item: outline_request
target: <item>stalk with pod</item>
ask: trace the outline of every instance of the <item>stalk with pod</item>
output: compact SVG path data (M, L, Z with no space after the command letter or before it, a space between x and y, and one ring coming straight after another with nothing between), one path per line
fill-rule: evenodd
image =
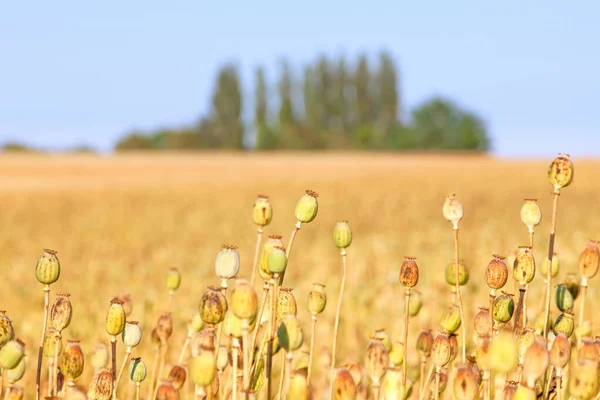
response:
M239 272L240 266L240 257L236 246L232 245L223 245L215 259L214 266L216 275L221 279L221 288L224 296L225 296L228 288L228 280L235 278ZM217 329L217 342L215 348L214 357L216 362L217 353L220 343L222 332L222 326L220 323Z
M399 275L399 281L404 286L405 290L404 318L403 343L405 349L408 349L408 339L409 317L409 307L411 294L411 290L418 283L419 277L419 269L415 257L405 256L405 259L401 265ZM405 360L403 364L403 371L402 384L406 389L407 360Z
M584 322L585 300L589 279L593 278L598 272L600 265L600 252L598 246L598 242L590 239L588 244L580 255L579 259L578 268L581 275L581 292L580 307L577 340L577 346L581 347L583 320Z
M251 284L254 285L257 266L258 268L258 260L260 249L260 245L262 238L264 227L271 222L273 214L271 205L268 196L262 195L258 195L253 206L252 213L252 219L254 224L258 226L257 231L257 238L251 274Z
M523 223L528 229L529 235L529 245L533 251L534 240L535 230L535 226L539 225L542 217L540 208L537 203L537 199L524 199L525 202L521 208L520 216ZM526 296L525 298L521 325L526 327L527 323L527 319ZM528 293L526 291L525 297Z
M123 329L125 328L126 318L122 300L115 298L112 301L106 316L105 325L105 330L111 337L111 348L112 372L116 370L116 336L122 333ZM116 400L116 384L115 373L113 372L112 377L112 388L113 386L112 395L113 400Z
M493 314L494 302L496 298L496 291L502 289L505 285L508 279L508 267L504 261L504 257L497 255L493 255L493 259L488 264L485 277L486 283L490 289L488 313L489 317L489 324L490 332L485 333L493 337L493 329L494 323Z
M126 364L132 352L133 347L136 347L141 341L142 333L141 329L138 324L138 321L127 321L121 335L124 346L126 346L126 350L124 358L122 363L121 368L117 377L114 390L117 391L119 383L122 377L124 371L126 367Z
M317 320L317 316L324 311L327 303L327 298L325 290L325 285L313 283L312 289L309 294L308 301L308 310L311 315L311 337L309 355L307 377L307 386L309 386L311 377L312 367L312 362L314 354L314 348Z
M51 309L50 316L51 327L54 328L55 332L54 338L55 342L54 351L55 349L54 358L54 363L58 365L58 358L61 347L61 334L63 330L69 326L72 316L72 306L69 299L70 295L68 294L58 294L56 299ZM55 394L54 391L57 387L57 380L58 368L54 368L51 375L52 379L51 384L49 388L49 392L51 396Z
M517 255L514 262L513 273L514 279L520 284L518 304L514 322L514 333L518 334L523 327L522 322L521 315L523 312L525 296L527 284L531 282L535 276L536 268L535 260L530 246L519 246Z

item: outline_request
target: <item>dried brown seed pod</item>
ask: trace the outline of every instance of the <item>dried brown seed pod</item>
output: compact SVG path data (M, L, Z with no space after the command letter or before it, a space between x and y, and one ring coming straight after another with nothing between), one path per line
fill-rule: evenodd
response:
M173 323L171 313L167 312L168 313L162 313L159 318L157 322L156 328L156 334L162 345L166 344L171 335L173 331Z
M162 380L157 390L156 395L156 400L179 400L179 394L173 385L171 381L167 380Z
M418 336L416 344L416 348L419 353L422 357L428 357L431 355L434 339L431 333L431 330L423 330Z
M484 307L479 307L479 311L476 315L474 319L474 327L477 335L482 336L491 335L492 331L492 324L490 318L489 309Z
M72 307L71 303L69 299L70 294L58 294L56 299L51 309L50 316L50 323L53 328L60 332L66 328L70 323L72 315Z
M82 374L84 367L84 357L83 352L79 344L79 341L69 340L64 350L63 356L61 361L60 368L61 372L68 378L72 381L78 378Z
M431 355L433 364L438 368L445 366L450 361L451 355L451 345L449 337L449 333L443 331L438 334L435 339L433 343L432 351Z
M194 357L198 355L201 350L211 351L215 351L216 339L215 328L211 327L206 327L203 329L192 338L191 348L192 356Z
M581 276L587 280L593 278L597 273L600 266L600 251L598 247L598 241L592 240L590 239L587 245L580 255L578 267L580 272Z
M9 341L14 339L14 329L11 321L6 314L5 311L0 311L0 349Z
M549 364L549 353L546 347L546 343L540 339L536 339L532 345L525 352L523 363L523 376L528 387L535 387L535 382L546 370Z
M492 260L488 264L486 270L486 275L485 277L488 287L493 290L498 290L504 287L507 281L508 277L508 268L505 262L505 258L501 256L494 254ZM493 291L492 294L496 294Z
M404 286L410 288L414 287L418 283L419 277L419 271L417 263L415 257L405 256L405 259L401 265L400 269L399 278L400 283Z
M556 192L560 190L561 188L569 186L572 182L574 174L574 167L569 154L559 154L551 163L548 169L548 177L551 184Z
M366 351L365 360L365 367L368 377L375 385L379 386L381 379L386 372L389 366L389 355L385 348L385 346L380 338L372 337Z
M114 377L111 369L104 369L90 385L88 393L88 397L92 399L101 400L110 400L112 396L113 386L113 381Z
M586 359L598 363L600 359L597 347L595 341L589 338L583 338L582 341L581 346L578 351L578 360L582 360Z
M254 223L260 227L263 227L267 225L271 222L273 214L272 207L269 200L268 196L262 195L258 195L254 203L252 210L252 219Z
M568 385L568 389L569 395L578 400L590 400L598 393L598 367L595 362L588 360L582 360L574 366L573 371L570 371L570 377Z
M279 322L287 315L291 314L296 316L297 312L297 305L296 300L294 296L292 288L280 288L278 293L277 304L277 313L276 317Z
M570 359L571 350L571 346L568 339L564 334L560 333L555 339L552 345L550 352L550 362L555 368L559 370L565 367L568 363Z
M357 388L354 380L352 375L348 369L344 367L340 367L336 369L334 382L333 384L334 400L355 400L357 395Z
M176 365L172 367L169 373L168 378L171 382L173 386L178 391L185 383L187 375L186 369L180 365Z
M513 272L513 276L516 281L521 285L525 285L532 281L535 276L536 266L535 260L531 250L531 246L520 246L514 262Z
M210 285L202 297L199 310L202 320L207 324L215 325L222 322L228 309L228 305L227 300L221 289Z
M462 364L457 367L454 379L453 388L454 397L458 400L474 400L478 393L479 385L477 381L477 376L469 364Z

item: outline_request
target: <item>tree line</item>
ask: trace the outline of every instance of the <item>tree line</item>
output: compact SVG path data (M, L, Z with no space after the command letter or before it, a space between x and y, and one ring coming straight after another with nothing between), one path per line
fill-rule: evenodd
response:
M282 61L277 81L270 85L263 67L257 68L254 75L252 99L245 99L238 70L234 64L223 65L218 71L211 97L210 110L196 122L188 126L163 129L154 132L132 131L123 136L115 146L116 151L149 149L160 150L195 149L249 149L265 150L288 149L375 149L420 150L460 150L487 151L490 144L486 126L483 120L474 113L443 97L427 99L409 113L409 118L403 119L404 112L401 102L401 91L396 63L388 53L382 52L377 63L371 64L366 55L360 55L353 65L344 58L332 59L323 55L304 67L301 74L295 74L288 61ZM243 106L254 105L251 121L244 121Z

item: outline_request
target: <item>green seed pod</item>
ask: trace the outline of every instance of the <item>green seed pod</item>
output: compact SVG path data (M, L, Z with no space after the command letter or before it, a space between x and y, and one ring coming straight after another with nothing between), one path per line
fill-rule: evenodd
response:
M495 290L501 289L506 284L508 277L508 269L504 257L494 254L492 259L489 263L486 270L486 282L490 289Z
M112 396L113 388L113 380L114 378L112 370L106 369L102 371L90 385L88 393L88 397L91 399L100 400L110 400Z
M191 352L193 357L195 357L199 354L201 350L212 351L214 352L216 344L216 336L214 327L206 327L198 333L192 338L191 345Z
M569 186L572 182L574 174L574 167L569 154L560 154L553 161L550 165L548 171L548 176L550 183L553 187L555 191L557 191L564 187Z
M303 333L302 328L298 319L293 314L289 314L282 319L281 324L278 329L277 334L279 341L281 345L288 353L294 351L298 349L302 346L303 340Z
M192 359L190 367L190 376L193 383L202 387L208 386L212 383L215 376L215 361L213 352L202 350L200 354Z
M519 250L515 259L514 264L513 271L513 275L514 279L522 285L525 285L532 281L535 276L535 260L531 251L531 246L519 246Z
M598 242L590 239L588 244L581 254L580 254L578 267L580 272L581 276L587 279L593 278L597 273L600 266L600 251L598 247Z
M285 271L287 264L287 258L286 253L284 248L280 247L274 247L269 253L267 260L267 267L271 275L272 274L281 274Z
M421 294L419 291L413 289L411 292L411 296L409 302L409 316L413 317L417 316L420 310L422 305L422 301Z
M512 294L502 292L502 294L498 296L494 300L492 314L494 320L500 323L507 323L512 317L514 310L514 302Z
M422 330L418 337L416 344L416 348L419 353L422 357L430 357L434 340L430 330Z
M243 279L236 279L236 286L232 293L230 307L231 305L231 311L240 319L251 319L255 318L258 310L258 299L255 290L249 282Z
M18 339L7 342L0 350L0 366L4 369L9 370L14 368L18 366L24 356L24 343Z
M578 360L589 360L597 363L600 359L600 355L597 348L595 341L588 337L584 337L581 342L581 346L578 351ZM570 342L569 344L569 351L570 349Z
M21 387L17 386L12 386L9 388L7 388L7 391L6 395L5 400L22 400L23 396L23 390Z
M226 368L229 362L229 353L226 345L221 345L220 344L219 349L217 356L217 360L216 365L217 370L222 371Z
M574 324L573 315L570 311L565 311L558 316L552 328L555 335L562 333L569 338L572 334L574 330Z
M136 382L143 382L146 377L147 371L145 363L143 362L141 358L133 358L130 363L128 372L130 377L131 381Z
M404 360L404 344L398 341L397 341L393 343L391 351L389 353L390 360L393 365L395 366L399 366L403 364Z
M340 367L336 369L335 376L333 384L334 400L355 400L357 395L357 387L354 380L352 375L348 369L344 367Z
M491 370L494 366L491 354L491 341L489 336L485 336L480 338L479 342L476 345L475 353L476 355L476 361L478 368L482 371Z
M474 325L475 331L478 336L482 336L491 335L492 329L492 324L490 320L489 309L484 307L479 307L480 311L476 315L474 319Z
M393 346L390 338L385 329L379 329L375 331L374 337L381 339L382 343L383 343L385 348L388 353L391 352Z
M167 273L166 278L166 285L168 290L173 291L177 290L179 287L181 283L181 275L179 271L176 267L171 267Z
M228 305L227 300L221 289L210 285L202 297L199 310L202 320L207 324L215 325L222 322L228 309Z
M454 333L460 328L461 324L460 312L458 306L452 305L445 311L440 320L440 324L444 330L450 333Z
M405 259L401 265L399 275L399 280L402 285L409 288L415 287L418 282L419 278L419 270L416 261L416 257L405 256Z
M42 255L38 260L36 267L36 277L39 282L45 285L49 285L56 282L60 276L60 263L57 256L57 252L53 250L48 249L44 249L44 253Z
M45 336L44 335L43 350L44 356L48 358L55 358L56 339L57 333L60 338L60 334L53 328L49 328ZM60 355L63 349L61 340L58 341L59 349L58 354Z
M138 321L127 321L124 329L121 334L123 343L125 346L130 348L135 347L141 342L142 331L138 324Z
M445 271L445 276L446 282L450 285L456 285L456 269L455 262L451 262L453 263L448 264ZM469 278L469 273L466 267L462 261L459 261L459 285L464 286L468 282Z
M571 346L567 337L563 333L559 333L553 342L550 352L550 362L555 368L559 370L565 367L568 363L570 359L571 351Z
M507 374L517 366L518 362L518 358L517 343L514 337L510 332L502 331L490 341L489 352L493 369L503 374Z
M68 340L61 360L60 369L63 374L68 378L72 380L76 379L82 374L84 367L84 355L78 341Z
M277 302L277 313L276 315L277 321L281 321L286 315L290 314L297 315L297 305L296 300L292 292L294 290L291 288L279 288Z
M549 354L545 342L538 339L536 339L533 344L529 347L525 353L523 363L523 376L528 387L535 387L535 383L545 372L549 364Z
M568 385L568 392L570 396L577 400L588 400L593 398L598 392L598 367L596 363L588 360L582 360L575 366L574 370L570 373L570 377Z
M366 351L365 360L365 367L367 375L374 384L378 384L390 365L389 356L381 339L374 337L372 337Z
M14 339L14 329L11 321L6 314L6 313L3 309L0 313L0 349L9 341Z
M323 312L327 303L327 299L325 289L325 285L317 283L313 283L312 288L309 294L308 299L308 309L311 315L315 316Z
M552 278L556 277L558 275L560 264L558 256L556 252L554 252L553 255L551 265L551 269L550 273ZM550 262L547 257L546 257L543 262L540 270L542 274L542 276L546 277L547 276L548 266Z
M576 274L572 273L568 273L565 278L563 285L570 291L573 298L575 300L577 299L580 289L580 282L579 278Z
M574 302L571 292L568 290L564 284L560 284L556 286L555 299L557 308L561 311L572 310Z
M536 389L534 389L521 385L519 385L515 390L513 395L512 400L536 400L537 398L537 394Z
M228 336L234 338L242 338L243 334L243 323L241 319L240 319L234 314L230 310L226 314L225 318L222 323L223 325L223 332Z
M436 337L433 343L431 356L433 364L437 367L440 368L446 365L450 361L451 355L451 346L448 332L440 332Z
M95 371L99 371L107 367L110 359L109 351L108 347L104 344L97 344L95 347L91 357L91 363Z
M25 373L26 369L26 357L22 357L21 360L16 367L12 369L8 369L6 372L6 376L8 380L8 381L11 385L21 380Z
M352 233L349 225L347 221L340 221L335 224L333 231L333 239L334 243L338 248L343 249L349 247L352 241Z
M310 223L316 217L318 210L318 194L311 190L306 190L304 195L298 200L295 210L295 216L298 221L302 223Z
M177 391L171 382L167 380L161 380L161 381L157 389L156 396L156 400L179 400L179 395Z
M479 386L476 375L467 362L458 366L454 377L453 388L454 397L458 400L473 400L477 397Z
M525 226L527 226L530 233L534 233L534 227L538 225L541 221L542 216L540 208L537 203L537 199L524 199L525 202L522 207L520 212L521 220Z
M519 359L519 363L523 363L525 354L528 348L534 343L536 338L534 331L530 328L524 328L518 336L517 339L517 351Z
M404 400L404 388L402 382L402 368L391 367L387 371L384 377L383 382L381 388L381 394L383 399L388 400Z
M123 307L123 303L117 299L113 299L106 317L105 329L108 334L112 336L116 336L120 334L123 330L125 326L126 319L125 312Z
M286 400L311 400L311 392L306 377L299 374L295 374L290 380L289 388L286 396Z
M72 306L70 300L69 301L70 294L58 294L56 299L51 309L50 316L50 323L53 328L60 332L69 326L72 316Z
M222 279L226 280L236 277L239 271L240 265L240 257L237 251L237 247L232 245L223 245L222 248L217 255L214 263L216 275Z
M458 229L458 222L462 219L464 215L463 208L462 204L456 199L455 194L451 194L445 198L445 201L442 208L443 215L446 220L452 223L455 230Z
M279 247L284 248L284 245L282 241L282 237L278 235L270 235L267 240L263 246L263 249L258 267L259 274L264 281L269 281L271 277L271 273L268 268L267 264L268 256L274 247Z
M132 302L131 298L129 294L123 294L118 296L117 295L116 299L120 300L122 303L125 313L126 317L127 317L131 314L132 310Z
M201 317L199 312L195 312L192 316L189 321L189 329L194 333L200 332L204 327L204 322Z
M252 211L252 217L253 223L261 227L263 227L267 225L271 222L273 214L272 207L269 200L268 196L258 195L258 196L254 203Z

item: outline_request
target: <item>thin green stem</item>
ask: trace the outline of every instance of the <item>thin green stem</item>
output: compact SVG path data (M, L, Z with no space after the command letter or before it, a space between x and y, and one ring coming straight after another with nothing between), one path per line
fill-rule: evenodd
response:
M118 386L123 374L126 367L126 364L132 351L132 347L127 347L126 350L125 356L121 365L121 370L120 368L119 374L114 387L114 393L115 397L116 397Z
M40 400L41 393L41 374L42 366L43 346L46 332L48 315L49 301L49 295L50 289L49 285L44 285L43 292L44 290L44 313L42 331L41 339L38 354L37 364L36 379L36 400Z
M343 271L339 297L338 302L335 319L332 352L330 372L330 387L329 400L333 400L333 393L335 373L336 358L337 340L339 325L339 321L343 299L343 294L344 290L347 271L347 264L346 259L347 253L345 249L341 249L340 253L342 260Z
M558 202L560 194L560 190L556 189L553 193L554 194L553 205L551 228L550 234L548 256L548 266L546 276L546 295L545 314L543 336L546 340L548 332L548 324L545 322L548 320L550 311L550 294L552 278L551 273L552 260L554 252L555 235L556 229L556 225Z
M255 249L254 257L252 266L251 279L251 285L254 286L256 271L258 267L258 261L260 249L261 240L262 240L263 231L263 227L259 226L257 230L257 239Z

